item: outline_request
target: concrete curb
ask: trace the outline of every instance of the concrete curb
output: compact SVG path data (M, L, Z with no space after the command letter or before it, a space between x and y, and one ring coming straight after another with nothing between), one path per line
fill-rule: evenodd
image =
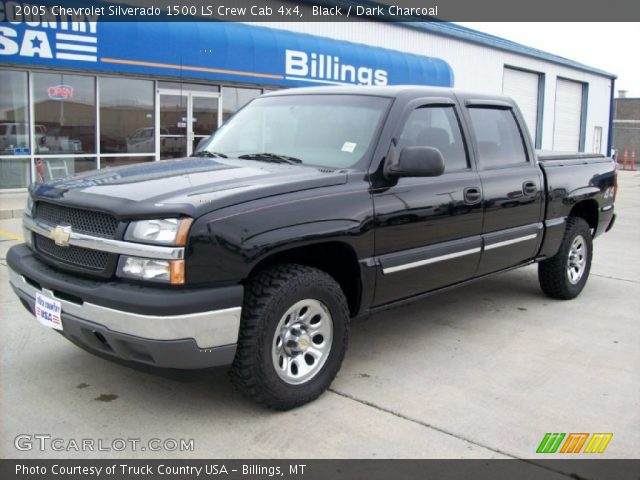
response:
M12 209L0 210L0 220L19 218L21 218L23 214L23 210L24 209L21 208L17 209Z

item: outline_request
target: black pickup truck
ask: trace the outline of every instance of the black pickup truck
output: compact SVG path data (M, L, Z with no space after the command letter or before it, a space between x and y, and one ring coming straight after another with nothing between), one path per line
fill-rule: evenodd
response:
M230 365L233 382L254 400L276 409L289 409L314 399L328 387L339 369L347 348L350 319L416 299L443 289L538 261L541 290L554 299L576 298L587 281L593 252L592 239L613 227L617 179L614 161L601 155L535 153L519 110L510 98L457 92L450 89L407 87L325 87L280 91L257 98L228 121L190 158L95 171L32 186L23 222L26 243L11 248L7 257L11 285L23 304L43 322L86 350L120 361L181 370Z

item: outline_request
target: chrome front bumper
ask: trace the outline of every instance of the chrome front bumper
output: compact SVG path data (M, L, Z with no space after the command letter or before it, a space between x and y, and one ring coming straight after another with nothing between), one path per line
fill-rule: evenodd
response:
M9 268L10 283L19 295L33 301L38 292L61 303L63 315L63 328L64 326L64 314L86 321L113 332L158 341L193 339L199 348L204 349L237 344L241 314L241 307L237 307L180 315L157 316L126 312L86 302L76 303L56 296L54 292L45 288L38 288L27 282L23 276Z

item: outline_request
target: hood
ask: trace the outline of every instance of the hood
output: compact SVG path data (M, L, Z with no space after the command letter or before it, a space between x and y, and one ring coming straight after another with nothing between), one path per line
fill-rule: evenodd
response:
M236 204L271 196L345 183L347 179L347 172L302 165L279 164L248 160L213 158L185 158L92 171L32 186L30 190L35 200L46 200L54 203L108 212L123 220L129 218L151 218L160 215L187 215L195 218L205 213Z

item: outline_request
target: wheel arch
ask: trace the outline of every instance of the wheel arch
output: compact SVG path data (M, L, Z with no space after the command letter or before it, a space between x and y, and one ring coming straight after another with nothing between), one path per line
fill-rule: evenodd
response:
M579 202L573 206L569 214L570 217L578 217L584 219L592 230L594 237L598 227L599 215L599 209L597 201L594 199L586 199Z
M253 277L257 272L278 264L291 263L303 265L321 270L330 275L340 286L346 297L351 317L356 316L361 308L362 288L362 282L360 268L355 250L346 243L338 241L327 241L294 247L272 253L261 259L250 271L249 278Z

